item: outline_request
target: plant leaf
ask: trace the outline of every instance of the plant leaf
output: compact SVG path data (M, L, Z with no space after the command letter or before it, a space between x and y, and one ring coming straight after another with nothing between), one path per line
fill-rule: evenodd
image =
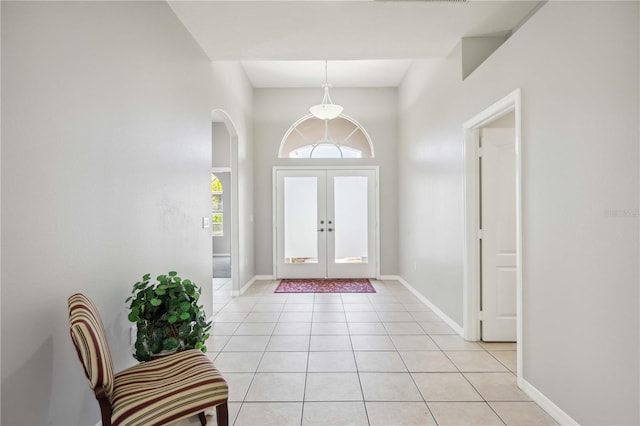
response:
M187 312L183 312L180 316L180 319L183 320L187 320L190 316L191 315Z
M150 300L150 304L153 306L157 306L156 307L161 305L162 303L163 302L159 299L157 298L153 298Z

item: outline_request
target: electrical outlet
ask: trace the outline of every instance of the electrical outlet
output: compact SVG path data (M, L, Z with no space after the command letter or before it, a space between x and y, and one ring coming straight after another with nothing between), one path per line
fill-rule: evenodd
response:
M413 270L416 271L417 269L417 263L415 260L413 263Z

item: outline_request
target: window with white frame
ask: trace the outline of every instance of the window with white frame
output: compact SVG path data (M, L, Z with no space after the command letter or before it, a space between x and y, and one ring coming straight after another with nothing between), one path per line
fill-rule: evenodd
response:
M211 218L212 226L212 236L223 236L223 187L221 182L217 176L212 172L211 179L212 203L212 214Z

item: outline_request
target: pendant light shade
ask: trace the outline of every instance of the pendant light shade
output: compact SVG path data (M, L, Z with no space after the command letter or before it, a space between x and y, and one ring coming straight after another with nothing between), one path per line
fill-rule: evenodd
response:
M339 105L333 103L330 97L329 92L330 85L328 84L327 71L327 61L325 61L325 83L323 84L324 94L321 104L316 105L312 106L309 110L313 116L319 119L326 120L334 119L340 115L343 111L343 107Z

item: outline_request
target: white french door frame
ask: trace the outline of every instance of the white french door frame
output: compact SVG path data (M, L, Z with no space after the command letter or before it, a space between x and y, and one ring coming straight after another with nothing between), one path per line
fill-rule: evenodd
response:
M516 279L517 353L517 379L521 383L523 370L523 347L524 343L522 297L523 292L522 211L522 161L521 138L521 88L514 91L463 124L464 136L463 156L464 168L464 209L465 223L463 259L463 315L464 339L471 341L479 341L481 336L480 325L480 254L478 242L480 218L479 205L480 201L478 155L480 129L495 120L511 112L515 112L516 202L516 246L517 250L516 263L517 270Z
M310 166L306 167L286 166L273 166L272 171L272 266L274 274L274 278L278 276L277 263L277 202L277 171L338 171L342 170L347 171L373 171L375 176L374 201L375 225L374 223L375 241L375 248L374 253L375 259L375 275L378 280L380 277L380 209L379 202L380 198L379 193L379 166L364 166L360 167L354 166Z

